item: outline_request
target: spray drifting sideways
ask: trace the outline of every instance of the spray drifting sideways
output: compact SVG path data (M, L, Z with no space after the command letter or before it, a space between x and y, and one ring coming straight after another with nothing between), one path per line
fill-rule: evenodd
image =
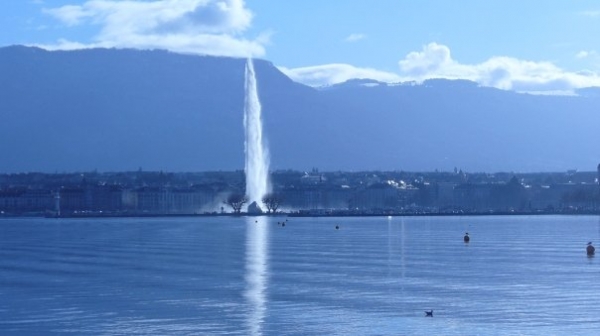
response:
M245 95L244 118L245 140L245 164L246 186L246 194L251 207L253 202L257 207L261 202L263 197L270 192L269 173L269 153L266 144L266 140L264 136L262 121L262 109L258 95L257 83L253 60L249 58L246 63L245 72Z

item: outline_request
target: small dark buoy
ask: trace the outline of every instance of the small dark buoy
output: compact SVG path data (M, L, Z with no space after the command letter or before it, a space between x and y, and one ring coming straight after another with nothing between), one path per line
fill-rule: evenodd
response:
M282 222L282 226L285 226L285 222Z
M593 256L595 253L595 248L592 244L592 242L588 242L586 249L586 252L588 256Z
M433 310L428 310L430 311L425 311L425 316L428 317L433 317Z
M336 230L339 229L339 225L336 225L335 228Z
M463 238L464 242L467 243L471 240L470 239L468 232L467 232Z
M259 222L255 220L255 223L257 223Z

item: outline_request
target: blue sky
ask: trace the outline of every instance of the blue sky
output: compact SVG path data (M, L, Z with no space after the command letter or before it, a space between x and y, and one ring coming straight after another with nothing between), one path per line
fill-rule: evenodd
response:
M420 81L429 78L459 78L477 81L482 85L518 91L541 92L568 92L579 87L600 86L600 3L596 0L562 0L528 1L506 0L425 0L419 1L383 0L129 0L4 0L0 5L0 46L18 44L35 45L50 49L71 49L97 47L138 48L159 48L180 52L243 57L250 56L268 59L295 80L314 86L338 83L351 78L370 78L387 82Z

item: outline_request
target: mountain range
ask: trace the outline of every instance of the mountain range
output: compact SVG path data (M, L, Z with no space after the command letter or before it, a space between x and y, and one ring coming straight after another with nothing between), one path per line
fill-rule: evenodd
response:
M158 50L94 49L71 51L48 51L33 47L12 46L0 48L0 173L34 171L47 172L151 170L180 171L235 170L244 168L244 133L243 124L245 59L180 54ZM267 60L254 60L263 112L264 127L271 158L271 169L369 170L449 171L456 167L471 172L594 170L600 161L600 88L584 88L570 95L536 95L484 87L470 81L437 79L423 82L391 84L362 79L322 88L313 88L294 82Z

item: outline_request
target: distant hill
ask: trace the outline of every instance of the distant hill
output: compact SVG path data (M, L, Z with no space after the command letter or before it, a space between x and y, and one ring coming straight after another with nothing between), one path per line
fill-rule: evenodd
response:
M14 46L0 48L0 172L35 171L110 171L135 169L177 171L231 170L244 169L243 143L244 59L184 55L161 51L101 49L51 52L36 48ZM467 81L430 80L420 84L389 85L368 80L355 80L321 89L315 89L293 82L268 61L258 60L255 65L273 169L363 170L368 169L401 170L451 170L454 166L469 171L559 171L569 169L594 170L600 160L600 92L598 88L581 89L578 96L538 96L482 87Z

